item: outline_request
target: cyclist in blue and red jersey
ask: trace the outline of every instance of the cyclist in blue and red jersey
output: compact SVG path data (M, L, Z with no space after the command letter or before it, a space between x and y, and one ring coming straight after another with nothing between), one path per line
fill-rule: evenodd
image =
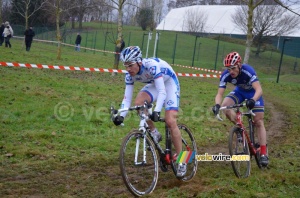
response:
M174 160L176 159L176 154L179 154L182 150L182 143L181 134L177 124L177 120L180 96L180 84L175 72L169 64L161 59L157 58L142 58L142 52L138 46L131 46L122 50L120 54L120 59L123 63L128 73L125 76L125 84L126 84L124 97L122 103L122 108L127 108L131 106L131 104L135 82L140 82L146 84L137 95L135 101L135 105L143 105L145 100L150 103L156 102L156 105L152 114L147 122L152 132L151 134L154 140L158 142L162 140L161 134L156 129L152 121L157 122L159 119L162 108L165 107L165 120L167 125L171 132L171 136L176 152ZM186 173L186 163L178 163L177 176L182 178ZM122 112L119 116L115 117L113 121L115 125L119 125L123 122L127 112Z
M258 138L260 143L261 151L261 155L260 162L262 166L267 166L269 162L266 145L267 145L266 132L264 124L264 101L262 95L263 91L255 71L250 65L241 63L242 57L236 52L230 52L225 58L223 63L226 69L221 75L220 82L217 94L215 98L215 105L212 109L215 115L219 113L219 108L222 106L228 106L241 103L245 100L247 100L246 103L247 108L252 110L256 115L254 117L254 125L258 134ZM235 112L232 110L225 110L224 112L227 118L236 125L235 118ZM223 97L226 87L227 83L232 83L236 88L226 96L222 102Z

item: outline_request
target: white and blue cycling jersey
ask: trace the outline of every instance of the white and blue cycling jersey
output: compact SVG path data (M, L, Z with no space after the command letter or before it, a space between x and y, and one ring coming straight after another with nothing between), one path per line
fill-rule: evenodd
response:
M156 101L156 105L154 111L161 112L162 107L164 106L166 110L173 110L178 111L179 106L180 94L180 85L176 74L171 66L166 62L158 58L147 58L142 60L142 64L140 67L140 71L134 76L130 76L130 74L126 72L125 79L125 84L126 84L124 97L123 99L121 108L127 108L131 106L131 104L135 82L141 82L146 84L140 91L148 93L151 98L151 103ZM127 112L122 112L121 116L125 117Z
M242 64L241 71L237 78L232 78L228 70L225 70L222 74L220 80L219 88L226 88L227 83L230 83L236 86L235 89L226 96L227 97L231 98L236 104L242 102L246 99L250 99L254 96L255 92L254 88L252 87L252 83L259 81L259 80L255 71L251 66L246 64ZM263 97L260 97L256 102L254 109L253 107L253 112L264 112L264 102Z

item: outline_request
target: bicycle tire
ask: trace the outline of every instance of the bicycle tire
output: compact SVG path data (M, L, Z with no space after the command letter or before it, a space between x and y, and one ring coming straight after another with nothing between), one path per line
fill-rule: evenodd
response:
M233 127L229 135L229 153L231 157L234 155L249 155L248 160L243 159L240 161L231 161L231 164L235 174L238 178L246 178L250 175L251 165L250 157L250 153L247 140L245 137L240 140L238 140L237 134L239 133L242 135L239 127Z
M261 169L263 168L260 162L260 145L258 141L256 141L254 127L252 121L253 120L249 120L249 129L250 139L255 149L255 153L254 155L257 166Z
M149 137L145 135L146 141L146 164L143 160L144 144L144 134L138 130L134 130L127 135L123 140L120 150L120 158L119 156L121 174L124 182L129 191L135 196L140 196L144 195L149 194L155 189L157 183L158 177L158 164L157 155L155 149L155 147ZM135 155L136 147L139 154L137 159L140 164L136 165L134 161L135 159ZM137 148L137 143L139 140L139 145Z
M195 175L197 171L198 162L196 158L197 152L197 148L195 139L191 131L186 125L182 124L178 124L178 127L181 133L182 139L182 151L190 151L194 152L194 158L188 163L187 164L187 171L184 177L178 177L176 178L182 181L190 181ZM172 161L171 165L173 172L175 175L176 177L178 163L175 162L177 161ZM173 145L172 153L175 152L175 149Z

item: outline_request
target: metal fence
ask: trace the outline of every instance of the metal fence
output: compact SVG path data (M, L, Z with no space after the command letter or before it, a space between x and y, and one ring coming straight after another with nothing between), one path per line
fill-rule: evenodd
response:
M192 35L187 33L163 31L157 32L125 31L124 30L123 36L126 46L133 45L137 45L141 47L144 57L160 57L173 64L177 64L210 69L220 70L222 67L222 60L225 55L231 51L238 51L243 56L245 49L245 37L237 35L214 35L210 34ZM252 52L249 63L255 67L263 67L263 71L267 73L274 74L277 72L280 61L282 61L282 73L294 74L299 72L298 65L298 59L300 56L300 50L298 46L300 45L300 38L293 38L287 42L284 36L271 38L274 46L261 53L258 58ZM117 37L116 31L108 29L97 30L93 29L85 30L80 31L82 38L81 46L84 48L84 52L92 52L96 53L96 50L109 51L113 52L115 49L115 41ZM35 39L52 41L56 41L56 32L54 28L40 27L34 27L36 35ZM78 30L62 27L61 32L64 43L74 45ZM13 27L16 36L23 36L24 32L24 26L15 25ZM231 42L233 38L241 39L238 44ZM284 61L280 60L280 54L284 49ZM283 42L285 44L283 50ZM253 47L253 52L256 51Z

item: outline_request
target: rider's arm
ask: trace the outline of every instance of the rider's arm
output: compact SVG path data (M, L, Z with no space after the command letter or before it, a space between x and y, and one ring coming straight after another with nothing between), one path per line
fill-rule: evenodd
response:
M166 91L164 81L162 76L159 77L155 79L154 78L154 82L157 92L158 90L158 95L155 109L153 110L160 113L163 106L164 102L166 98Z
M252 86L255 91L255 93L253 97L253 100L257 101L262 95L263 91L262 92L262 88L259 82L260 81L256 81L252 83Z
M129 108L131 104L133 94L134 86L135 85L129 84L131 85L127 84L126 84L124 96L122 103L121 108ZM125 112L121 112L120 115L120 116L125 117L127 115L127 111L123 111Z
M221 105L222 99L223 99L223 95L225 90L225 88L218 88L218 91L216 96L215 97L215 104L217 104Z

